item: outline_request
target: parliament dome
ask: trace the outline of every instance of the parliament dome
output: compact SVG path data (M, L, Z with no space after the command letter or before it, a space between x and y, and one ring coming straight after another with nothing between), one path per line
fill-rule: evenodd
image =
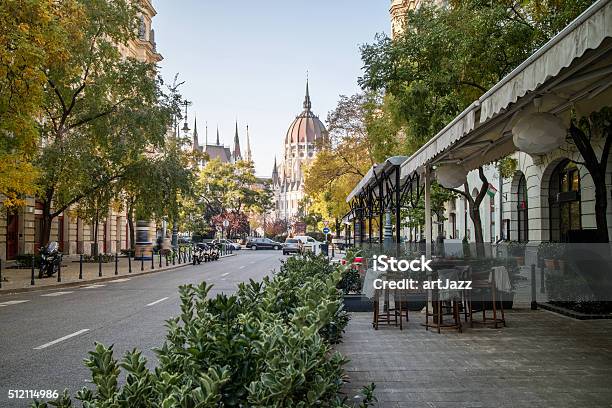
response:
M313 143L325 140L327 137L327 131L324 125L319 119L311 110L312 105L310 99L308 83L306 85L306 94L303 106L304 108L303 112L299 115L296 118L289 127L286 136L285 143L290 144Z

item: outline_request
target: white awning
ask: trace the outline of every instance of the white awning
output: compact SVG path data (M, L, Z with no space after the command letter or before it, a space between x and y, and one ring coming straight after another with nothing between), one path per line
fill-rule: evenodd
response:
M474 102L435 136L431 139L409 158L402 166L401 176L402 180L418 170L417 169L425 164L431 159L446 149L469 132L474 129L475 119L475 111L478 106L478 102Z

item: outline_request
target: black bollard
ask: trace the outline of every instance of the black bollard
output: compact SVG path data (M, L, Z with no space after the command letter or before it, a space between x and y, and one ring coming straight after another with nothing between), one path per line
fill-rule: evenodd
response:
M115 257L115 275L118 275L118 255L116 252Z
M144 271L144 253L145 252L141 251L141 269L139 270Z
M151 270L154 270L155 269L154 264L154 253L152 249L151 258Z
M158 251L159 259L159 267L161 270L162 266L162 257L161 250Z
M83 254L80 254L79 267L79 279L82 280L83 278Z
M177 249L177 262L180 266L181 262L181 249L179 246Z
M61 259L58 265L58 271L57 282L61 282Z
M540 293L545 293L545 277L544 268L541 268L540 271Z
M533 263L531 266L531 310L537 310L536 285L536 275L535 266Z
M128 273L132 274L132 269L131 258L132 252L131 249L128 253Z
M99 277L102 277L102 258L100 254L97 254L98 258L99 274L98 272Z
M189 247L189 255L188 262L192 262L192 247Z
M35 259L33 255L32 257L31 264L31 285L35 285L35 284L34 267L35 269L34 263Z

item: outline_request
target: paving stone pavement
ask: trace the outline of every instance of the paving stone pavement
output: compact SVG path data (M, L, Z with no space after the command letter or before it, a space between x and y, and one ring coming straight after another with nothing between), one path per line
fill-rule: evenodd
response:
M411 312L409 326L402 331L395 327L382 325L377 332L371 326L371 313L353 313L342 342L336 349L351 360L346 369L350 382L344 388L349 397L355 395L362 386L374 382L379 407L453 407L556 407L612 407L612 320L579 321L542 310L518 309L506 313L508 327L499 329L487 328L465 328L463 333L427 331L421 325L425 317L419 312Z

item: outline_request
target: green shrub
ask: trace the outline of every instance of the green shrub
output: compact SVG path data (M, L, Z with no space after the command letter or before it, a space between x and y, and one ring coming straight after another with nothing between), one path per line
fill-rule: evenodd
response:
M92 374L94 389L83 388L75 397L86 407L246 407L347 407L347 398L339 395L344 379L343 367L347 360L331 347L338 341L349 319L342 309L342 295L336 288L344 270L334 268L324 257L309 256L289 258L274 277L240 284L236 295L228 296L223 294L208 298L211 287L205 283L180 287L181 315L167 321L167 340L156 351L159 363L153 372L147 369L145 359L138 350L129 351L119 363L113 356L112 348L97 343L86 363ZM365 388L360 408L370 406L375 400L372 385ZM59 407L71 407L71 399L65 392L54 404ZM118 378L122 370L127 380L123 386L118 386ZM48 407L47 403L35 402L34 407Z

